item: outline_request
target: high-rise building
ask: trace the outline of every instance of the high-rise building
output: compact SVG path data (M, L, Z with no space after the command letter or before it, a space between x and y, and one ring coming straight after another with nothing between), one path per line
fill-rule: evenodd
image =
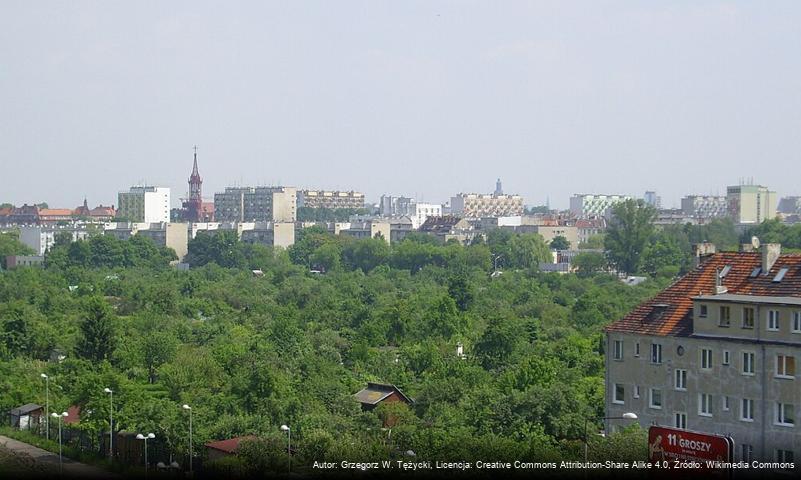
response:
M776 191L770 191L767 187L756 185L738 185L727 187L727 197L729 214L737 224L759 224L766 220L775 218L776 214L777 196Z
M334 191L312 190L301 190L297 192L297 207L336 209L344 208L357 209L364 208L364 194L359 192L351 191Z
M658 196L656 192L652 191L646 191L643 197L645 204L649 205L657 209L661 209L661 197Z
M791 215L796 214L801 214L801 197L797 196L783 197L779 202L778 209L779 213Z
M273 187L226 187L225 192L215 193L214 202L215 220L225 222L296 222L297 190L293 187L285 187L275 186Z
M118 204L117 215L123 217L131 222L153 223L170 222L170 189L166 187L146 186L133 186L126 192L120 192L118 195Z
M688 195L681 199L681 209L683 214L694 218L707 219L725 217L729 215L727 196L695 195Z
M617 204L631 199L631 196L621 195L607 195L585 194L575 194L570 200L570 212L577 217L582 218L604 216L608 216L613 206Z
M642 426L661 425L732 437L736 446L735 460L749 462L754 460L775 461L801 455L799 416L801 412L801 372L796 367L801 355L801 256L794 254L782 255L779 244L763 244L758 252L752 251L715 253L712 244L702 244L697 251L698 267L606 329L606 412L608 417L619 418L626 412L634 412Z
M379 211L382 216L391 217L398 217L402 216L409 217L412 223L412 228L417 229L424 223L428 217L438 217L443 215L441 204L435 204L418 202L414 199L407 197L398 197L387 195L382 195L379 204Z

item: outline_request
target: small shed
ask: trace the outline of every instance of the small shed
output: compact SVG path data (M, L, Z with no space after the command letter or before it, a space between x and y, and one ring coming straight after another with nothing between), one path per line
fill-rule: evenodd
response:
M380 404L384 402L395 402L400 401L410 405L414 402L408 397L397 387L391 384L387 384L368 382L367 387L356 393L354 396L361 404L363 411L371 411Z
M11 409L9 412L11 427L22 430L27 429L34 429L38 427L44 414L42 406L32 403L23 405L17 408Z
M254 440L258 438L253 435L248 435L246 436L236 437L224 440L210 442L205 444L207 450L208 460L214 460L225 457L235 455L242 441Z

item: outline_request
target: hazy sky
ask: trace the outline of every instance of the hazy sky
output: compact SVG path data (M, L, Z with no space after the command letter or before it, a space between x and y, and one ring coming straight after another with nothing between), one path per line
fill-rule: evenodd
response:
M116 192L140 181L172 187L174 202L186 193L194 143L199 145L199 164L206 198L229 184L281 184L301 187L361 190L373 201L383 193L404 194L439 202L460 191L492 192L496 177L502 178L506 192L523 194L527 203L567 207L570 194L580 192L637 194L654 188L671 207L686 193L725 193L725 187L747 176L784 194L801 194L801 2L618 1L297 1L265 2L85 1L53 2L0 0L0 202L48 201L51 206L75 207L87 196L91 205L116 203Z

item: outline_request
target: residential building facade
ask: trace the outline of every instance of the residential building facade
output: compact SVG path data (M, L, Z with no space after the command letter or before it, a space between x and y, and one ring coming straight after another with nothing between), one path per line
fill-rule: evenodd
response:
M801 356L801 254L780 254L780 245L766 244L757 252L725 252L702 256L696 268L659 294L607 328L606 389L606 411L608 417L618 417L627 411L636 413L641 426L661 425L731 436L736 444L735 460L776 461L801 456L801 428L797 419L801 412L801 378L795 364Z
M123 217L129 222L146 223L170 222L170 189L166 187L146 186L135 186L130 188L128 192L119 192L118 197L118 206L117 215Z
M513 216L520 216L524 213L523 199L520 195L461 193L451 197L450 204L450 214L464 218L504 217Z
M767 187L756 185L739 185L727 187L727 196L729 215L734 219L735 223L742 225L759 224L766 220L775 218L776 214L777 200L777 195L775 191L770 191Z
M728 201L727 196L701 195L689 195L681 198L681 210L683 214L691 217L703 219L721 218L729 216Z
M336 209L348 208L351 209L359 209L364 208L365 203L364 194L359 192L351 191L335 191L313 190L301 190L297 192L297 207Z
M631 197L626 195L613 195L581 194L575 194L570 200L570 212L575 216L581 218L585 218L601 216L608 216L611 209L616 204L631 199Z
M216 193L214 197L214 204L215 220L221 222L286 222L291 223L296 221L297 191L294 187L226 187L224 192Z

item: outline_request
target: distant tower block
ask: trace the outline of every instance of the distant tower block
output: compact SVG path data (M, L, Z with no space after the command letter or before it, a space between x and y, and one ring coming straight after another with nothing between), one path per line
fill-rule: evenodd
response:
M501 180L499 177L496 182L496 186L495 188L494 195L499 196L503 195L503 192Z
M197 146L194 146L194 159L192 172L188 180L189 186L189 197L184 203L185 219L194 222L198 222L202 220L203 212L202 187L202 179L199 174L197 160Z

